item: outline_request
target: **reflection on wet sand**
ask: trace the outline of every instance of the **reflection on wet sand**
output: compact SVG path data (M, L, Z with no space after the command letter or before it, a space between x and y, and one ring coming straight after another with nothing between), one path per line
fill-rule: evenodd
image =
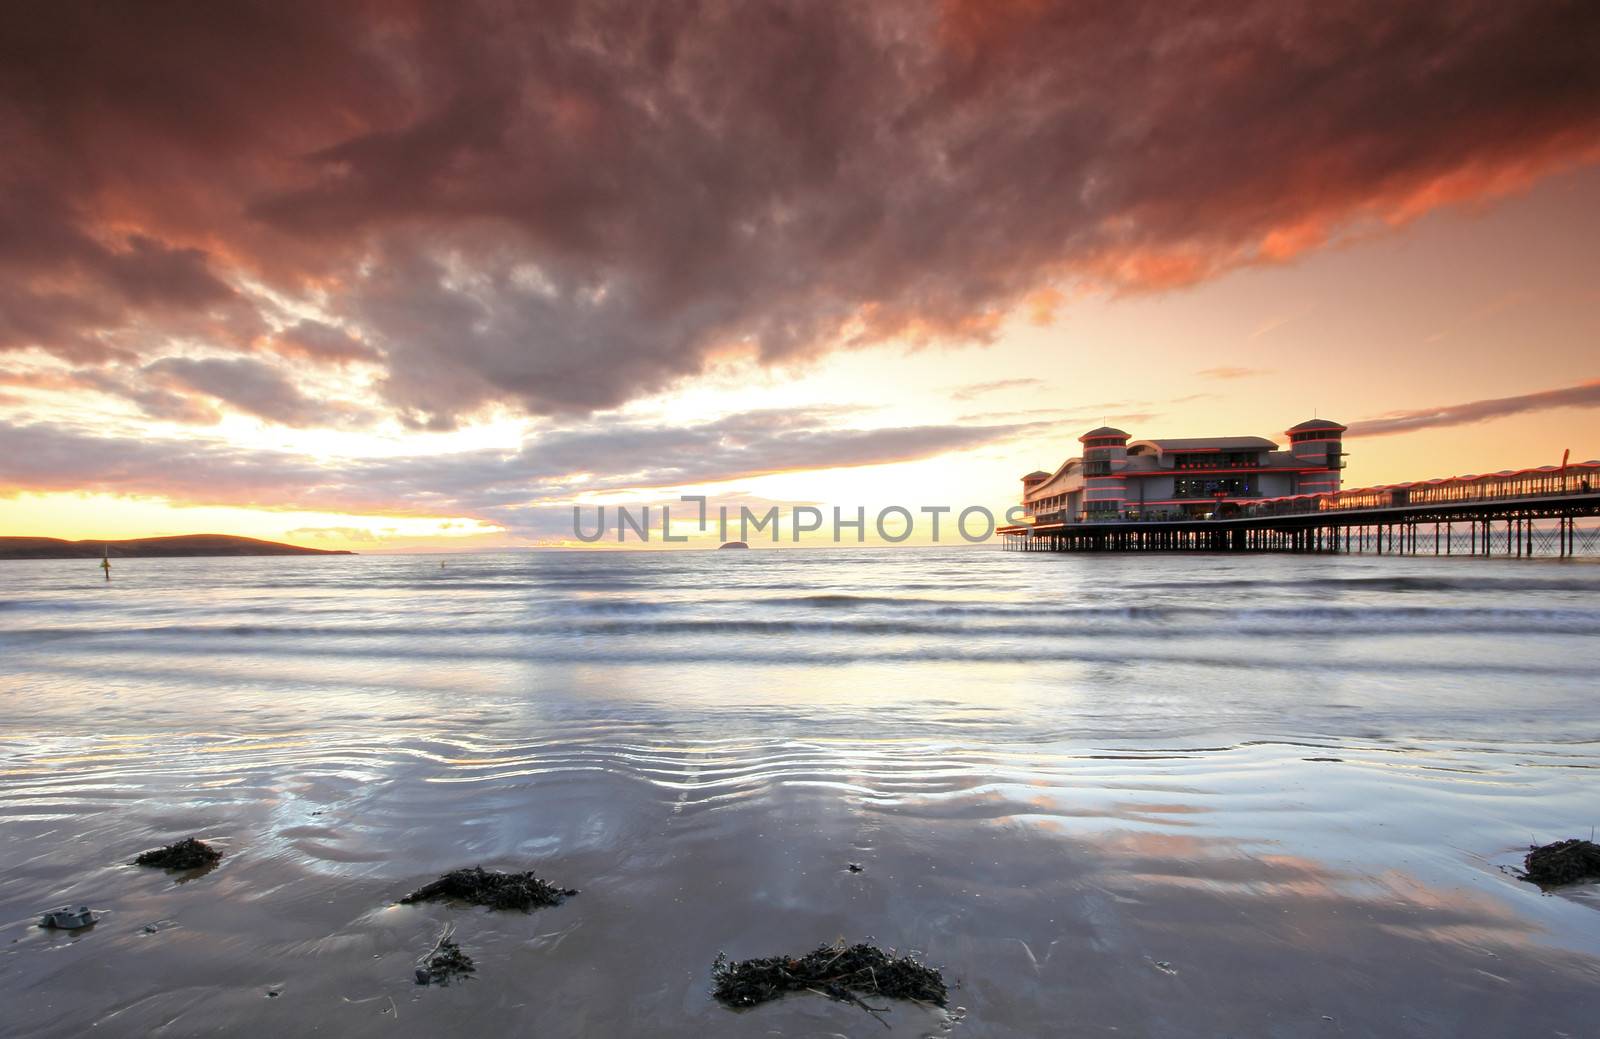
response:
M804 580L851 600L756 609L830 611L838 634L733 632L720 660L690 665L641 663L651 649L560 632L572 589L513 562L451 565L482 601L452 611L551 620L523 643L444 633L500 655L433 654L424 634L403 663L347 653L348 629L291 640L295 653L258 653L247 633L193 634L227 596L203 570L130 604L144 633L136 650L91 631L130 620L108 608L77 636L106 655L70 663L12 609L0 613L8 725L0 735L0 983L6 1034L516 1034L619 1036L1480 1036L1585 1034L1600 976L1600 888L1544 893L1502 872L1533 839L1555 839L1593 815L1597 760L1582 668L1505 693L1504 671L1445 671L1401 698L1384 669L1285 668L1296 652L1405 657L1417 665L1458 648L1448 630L1389 643L1327 626L1271 650L1264 670L1242 663L1219 681L1215 663L1177 664L1193 636L1171 626L1162 659L1064 661L989 660L911 659L925 634L852 628L853 619L895 610L896 588L1004 612L1014 601L1006 582L1041 582L1014 595L1094 599L1010 555L952 566L936 554L909 570L831 572L810 560ZM806 950L843 938L914 953L945 970L950 1010L895 1002L883 1028L857 1007L803 994L735 1013L709 998L711 962ZM536 869L584 894L528 914L396 901L450 868ZM629 564L628 596L654 582L691 614L737 589L682 562ZM252 611L345 618L337 586L272 590L263 571L233 595ZM193 834L226 852L215 870L191 880L126 865L135 853ZM478 972L450 987L416 986L413 967L448 925ZM339 562L377 568L394 586L362 608L425 614L436 591L392 560ZM855 663L789 666L774 639L845 639ZM37 929L38 912L71 902L103 913L85 934ZM1563 660L1587 659L1580 603L1567 602L1553 642ZM1345 598L1430 595L1447 614L1455 592L1356 584ZM1302 594L1291 570L1250 607L1291 611ZM1533 666L1525 635L1474 653ZM1106 638L1145 639L1150 618L1134 610ZM45 571L21 603L67 597ZM745 582L790 587L801 577L749 569ZM609 613L650 612L613 596Z
M1492 870L1467 866L1429 820L1441 802L1498 795L1453 789L1454 775L1440 772L1391 797L1382 818L1411 830L1401 839L1381 838L1360 810L1364 773L1300 761L1296 747L1264 745L1122 759L1039 746L1034 769L968 748L802 742L611 744L533 752L528 745L451 747L436 739L303 751L290 741L247 741L230 761L236 783L202 786L175 769L150 768L130 803L109 779L132 766L105 754L74 783L15 767L7 780L8 912L67 898L109 908L92 941L19 929L3 960L18 1033L72 1035L93 1024L129 1032L334 1026L343 1034L377 1033L398 1014L408 1028L497 1030L514 1017L536 1033L661 1036L862 1034L856 1008L797 996L737 1015L707 1002L708 966L719 951L742 957L867 936L942 964L969 1035L1121 1034L1314 1034L1330 1020L1351 1035L1556 1033L1588 1012L1600 964L1592 906L1542 895ZM583 879L584 898L526 915L393 903L420 882L463 862ZM185 885L119 864L148 832L216 834L229 854L205 880ZM449 990L416 991L409 966L447 921L479 967L477 979ZM939 1010L895 1005L890 1035L926 1035L952 1024ZM1316 857L1318 815L1338 817L1337 863ZM1545 798L1578 797L1559 771L1540 778ZM1277 777L1278 790L1245 789L1262 771ZM1308 839L1278 823L1295 815Z

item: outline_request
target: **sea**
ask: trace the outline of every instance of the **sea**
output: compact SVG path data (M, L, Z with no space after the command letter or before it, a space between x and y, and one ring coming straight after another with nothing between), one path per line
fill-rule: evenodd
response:
M971 547L157 559L75 560L0 562L0 1036L232 1035L662 1037L1571 1037L1600 1035L1600 885L1541 890L1518 875L1529 845L1592 835L1600 820L1600 564L1587 560L1185 554L1050 555ZM713 998L713 963L868 941L942 970L947 1005L802 992L737 1011ZM472 866L533 871L578 895L528 914L398 899L447 870ZM128 864L140 852L192 835L225 852L212 871L179 875ZM474 960L475 973L448 986L417 984L414 966L447 934ZM95 924L72 932L36 926L46 909L89 905Z

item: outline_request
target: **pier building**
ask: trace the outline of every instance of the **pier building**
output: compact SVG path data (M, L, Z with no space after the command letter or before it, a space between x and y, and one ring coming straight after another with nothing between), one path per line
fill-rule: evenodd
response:
M1055 472L1034 471L1022 478L1022 501L1031 521L1075 523L1096 521L1216 518L1233 514L1242 506L1269 499L1339 491L1345 456L1341 443L1346 426L1326 419L1311 419L1285 430L1286 446L1259 436L1132 440L1129 433L1106 425L1081 435L1082 454L1065 460Z
M1286 430L1287 450L1270 440L1249 436L1134 441L1126 431L1102 426L1079 437L1084 449L1053 472L1035 471L1023 477L1024 522L997 528L1005 549L1030 552L1223 551L1348 552L1565 558L1600 555L1600 527L1578 523L1600 517L1600 461L1572 462L1567 451L1560 464L1370 487L1342 488L1344 425L1316 418Z

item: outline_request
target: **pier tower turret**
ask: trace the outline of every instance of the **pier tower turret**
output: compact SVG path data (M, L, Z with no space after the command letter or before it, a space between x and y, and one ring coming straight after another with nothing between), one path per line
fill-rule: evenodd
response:
M1035 471L1025 475L1021 478L1022 486L1021 504L1028 513L1032 514L1038 511L1034 501L1034 491L1049 480L1051 474L1041 471Z
M1083 445L1084 501L1084 518L1089 520L1115 518L1123 512L1127 497L1124 470L1127 464L1127 443L1130 435L1126 432L1109 426L1104 426L1089 431L1078 439Z
M1308 494L1339 491L1345 455L1342 449L1342 435L1348 428L1338 422L1322 419L1313 419L1297 424L1286 431L1290 444L1290 451L1297 465L1306 471L1300 473L1298 483L1300 493Z

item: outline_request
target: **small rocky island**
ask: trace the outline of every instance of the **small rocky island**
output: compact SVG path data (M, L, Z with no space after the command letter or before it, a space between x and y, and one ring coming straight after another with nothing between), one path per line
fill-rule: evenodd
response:
M241 556L352 555L348 550L324 550L231 535L202 534L104 541L100 540L69 541L57 538L9 536L0 538L0 559L58 559Z
M750 546L745 541L730 541L720 545L718 549L749 549Z

